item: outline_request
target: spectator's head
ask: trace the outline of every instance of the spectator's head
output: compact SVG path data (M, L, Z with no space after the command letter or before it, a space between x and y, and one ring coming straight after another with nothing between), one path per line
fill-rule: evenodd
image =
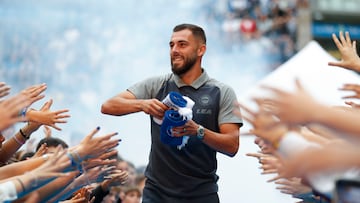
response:
M140 173L139 175L138 173L135 179L135 184L139 189L140 187L140 189L142 192L145 186L146 178L146 176L144 174Z
M32 157L35 153L36 152L25 152L25 153L21 155L19 160L21 161L26 160Z
M141 198L142 194L142 193L138 187L134 186L129 186L131 187L126 187L123 189L123 193L120 195L121 201L123 203L140 203Z
M124 160L123 161L119 161L117 164L117 168L123 171L127 171L128 173L128 179L126 183L126 185L134 185L135 183L136 174L136 170L134 164L128 161Z
M115 186L110 188L109 194L106 195L103 199L101 203L112 203L117 202L121 200L120 195L122 192L122 187L119 187Z
M46 144L47 148L46 154L47 153L55 153L53 152L57 149L55 148L60 145L63 149L69 148L68 147L68 146L62 139L54 137L46 137L39 141L39 142L36 148L36 152L40 148L42 144Z

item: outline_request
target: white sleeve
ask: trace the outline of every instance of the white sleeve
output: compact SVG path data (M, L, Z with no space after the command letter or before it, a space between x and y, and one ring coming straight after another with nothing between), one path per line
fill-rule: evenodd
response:
M297 132L291 131L290 131L283 136L279 143L279 146L278 151L282 156L286 157L290 157L296 154L305 150L306 148L311 147L315 147L319 148L321 146L317 144L309 141L305 139L301 134L300 136Z
M14 200L18 198L15 183L14 185L13 181L6 181L8 182L1 183L0 186L0 202L5 202Z

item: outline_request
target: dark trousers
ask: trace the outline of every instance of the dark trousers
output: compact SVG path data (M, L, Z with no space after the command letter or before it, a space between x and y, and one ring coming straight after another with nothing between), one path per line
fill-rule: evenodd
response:
M219 198L217 193L209 194L209 195L191 198L183 197L174 197L168 196L156 190L145 187L143 191L142 203L219 203Z

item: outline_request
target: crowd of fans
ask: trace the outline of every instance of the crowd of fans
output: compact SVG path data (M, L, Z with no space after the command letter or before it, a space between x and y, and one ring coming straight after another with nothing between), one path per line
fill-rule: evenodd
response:
M255 143L259 146L261 152L246 154L258 159L262 169L262 174L277 174L270 182L274 181L282 193L289 194L296 198L302 199L302 202L340 202L359 202L360 198L359 166L359 156L360 152L358 147L360 128L356 121L360 118L359 109L360 105L354 101L360 99L360 84L344 84L339 91L347 91L350 95L344 96L345 106L329 106L316 101L303 87L299 80L295 80L296 89L293 93L269 86L263 86L264 89L272 94L268 96L254 98L257 109L251 109L248 105L240 104L243 114L243 118L251 124L252 128L248 134L256 135ZM342 56L342 61L329 62L329 66L337 66L360 73L360 59L356 50L356 41L352 41L348 32L340 32L339 37L333 34L333 39Z
M7 97L11 88L3 82L0 85L0 130L3 131L16 123L25 124L9 139L5 140L4 136L0 133L0 192L0 202L60 202L64 203L87 202L109 202L140 203L145 180L143 169L137 168L130 162L122 159L115 149L120 141L116 136L116 132L98 136L100 127L91 130L78 145L70 146L60 138L52 137L50 127L56 130L62 130L59 126L65 123L70 116L67 109L51 110L52 100L45 102L41 108L37 110L29 107L43 98L47 85L40 84L29 87L11 97ZM297 88L295 92L288 92L269 86L264 87L273 96L253 98L258 107L255 111L244 104L239 104L243 113L235 112L251 124L253 128L247 134L256 135L255 143L259 146L260 152L246 154L258 159L264 174L278 174L270 180L275 182L281 192L303 200L302 202L340 202L341 197L346 202L358 202L360 193L359 170L359 150L358 146L360 130L356 122L360 117L359 110L360 104L346 100L344 106L331 107L318 102L304 89L299 81L295 81ZM356 50L356 42L351 40L349 33L340 33L338 38L334 33L333 39L343 57L341 61L329 62L329 66L336 66L360 72L360 59ZM44 127L44 138L38 142L35 151L19 150L40 127ZM356 84L345 84L340 90L354 93L343 99L360 99L360 86Z
M50 127L56 130L62 130L58 125L66 123L70 115L68 109L56 110L50 110L53 100L46 101L41 108L37 110L29 107L34 103L44 98L44 93L47 88L47 84L40 84L29 87L14 95L9 97L10 87L1 81L0 86L0 95L2 99L0 103L0 132L3 131L17 123L24 125L13 135L8 140L0 133L0 202L26 202L30 203L47 202L78 203L83 202L97 202L112 203L116 202L131 203L140 203L145 177L142 170L138 171L131 162L122 159L116 149L120 141L116 136L116 132L98 136L96 134L100 132L100 127L96 127L88 133L78 145L70 146L60 138L51 136ZM44 126L44 138L38 142L35 151L30 151L31 147L21 147L28 142L32 133Z
M87 202L106 202L140 203L145 179L143 170L134 166L130 161L122 159L116 149L120 141L116 132L97 136L100 131L100 127L93 128L78 145L70 146L60 138L51 136L51 129L61 130L60 126L65 124L70 115L68 109L50 110L54 100L46 101L40 109L29 108L32 104L43 99L47 84L40 84L29 87L9 98L10 87L2 82L0 86L0 131L4 131L15 124L24 124L7 140L0 132L0 202L60 202L64 203ZM344 106L330 107L318 102L304 89L299 81L295 81L297 88L295 92L288 92L272 87L263 87L272 93L273 97L253 98L258 107L255 111L244 104L240 104L242 115L238 114L253 126L249 133L256 136L255 143L259 146L260 152L247 154L258 159L264 174L277 174L269 181L276 183L280 191L306 202L339 202L342 197L345 202L356 202L360 199L359 184L359 150L358 145L360 129L356 122L360 117L359 110L360 104L346 100ZM243 38L247 40L264 36L271 38L282 53L282 60L287 60L294 52L295 28L293 19L296 14L296 6L307 1L288 1L286 7L276 0L228 0L228 19L241 19L238 29ZM360 73L360 59L356 51L356 43L351 40L349 33L340 32L339 36L333 35L333 39L343 58L338 62L329 62L329 66L336 66ZM360 99L360 84L345 84L340 90L353 93L343 99ZM21 147L31 141L31 134L42 128L44 129L44 138L37 143L34 149ZM354 186L342 190L338 189L345 183Z

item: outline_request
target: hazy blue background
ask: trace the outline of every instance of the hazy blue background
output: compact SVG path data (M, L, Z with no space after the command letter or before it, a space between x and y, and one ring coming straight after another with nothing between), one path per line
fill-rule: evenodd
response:
M124 90L134 83L147 77L170 72L168 44L173 26L184 22L198 24L205 29L208 39L208 50L204 58L203 66L210 75L232 86L239 95L270 71L268 49L272 45L268 41L244 43L234 42L228 39L222 28L222 12L224 12L224 1L206 0L199 1L187 0L178 1L160 0L139 0L135 1L115 0L96 1L92 0L1 0L0 5L0 80L12 86L12 94L30 85L44 82L48 84L46 99L54 98L53 109L70 108L71 117L61 132L53 131L53 135L61 137L71 145L76 144L92 129L98 126L102 127L101 134L117 130L122 141L118 149L121 155L138 166L146 164L150 147L149 118L141 113L119 118L100 114L100 106L107 99ZM273 185L265 182L269 177L260 176L260 171L256 160L244 156L244 153L257 150L251 138L241 138L241 148L239 154L233 159L219 155L220 197L223 203L242 202L289 202L289 197L278 192ZM40 139L44 133L40 130L33 137ZM44 103L45 99L34 105L35 109Z

